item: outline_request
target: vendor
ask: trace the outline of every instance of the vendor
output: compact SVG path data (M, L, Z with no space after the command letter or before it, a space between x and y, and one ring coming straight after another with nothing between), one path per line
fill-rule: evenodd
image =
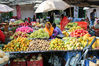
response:
M47 31L50 37L51 38L55 38L56 34L57 36L57 31L55 31L50 22L47 22L45 25L44 31L45 29L46 33Z
M59 36L60 33L61 35L62 33L59 27L58 28L54 22L52 25L54 28L54 30L56 30Z
M5 37L4 33L0 30L0 40L1 42L5 42Z

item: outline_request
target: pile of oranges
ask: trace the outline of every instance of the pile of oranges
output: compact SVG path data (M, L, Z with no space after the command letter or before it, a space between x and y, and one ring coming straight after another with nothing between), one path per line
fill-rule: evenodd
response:
M5 45L3 49L5 52L9 52L22 51L26 51L29 46L29 44L31 40L26 39L28 38L19 37L18 38L13 40L6 45Z

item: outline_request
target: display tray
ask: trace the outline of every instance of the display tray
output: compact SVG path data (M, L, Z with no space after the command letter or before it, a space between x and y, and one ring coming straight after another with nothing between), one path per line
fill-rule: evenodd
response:
M49 40L49 38L29 38L29 40L37 40L35 39L44 40Z
M9 52L10 54L17 53L15 54L20 53L38 53L51 52L67 52L71 51L70 52L74 51L74 52L78 51L78 52L83 50L50 50L48 51L26 51L14 52ZM93 50L88 50L91 51L99 51L99 49L91 49Z

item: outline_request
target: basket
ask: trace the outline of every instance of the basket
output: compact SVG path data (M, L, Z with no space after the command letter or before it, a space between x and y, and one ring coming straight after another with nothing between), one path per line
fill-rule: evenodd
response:
M79 26L85 30L87 30L87 22L74 22L78 24L78 26Z
M41 59L42 60L32 61L27 61L27 66L43 66L43 60Z

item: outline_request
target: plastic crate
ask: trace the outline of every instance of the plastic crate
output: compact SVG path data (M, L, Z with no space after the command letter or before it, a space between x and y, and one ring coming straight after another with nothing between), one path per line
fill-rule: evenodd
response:
M89 66L89 61L91 61L95 63L96 63L96 60L85 60L85 66Z
M84 29L87 30L87 22L75 22L79 24L77 25Z
M79 51L80 52L75 53L77 52L68 52L65 54L65 58L66 62L71 56L78 54L76 53L80 54L81 57L81 52Z
M43 60L39 60L37 61L27 61L27 66L43 66Z
M14 62L12 61L10 65L11 66L26 66L26 62L25 61L23 62Z

